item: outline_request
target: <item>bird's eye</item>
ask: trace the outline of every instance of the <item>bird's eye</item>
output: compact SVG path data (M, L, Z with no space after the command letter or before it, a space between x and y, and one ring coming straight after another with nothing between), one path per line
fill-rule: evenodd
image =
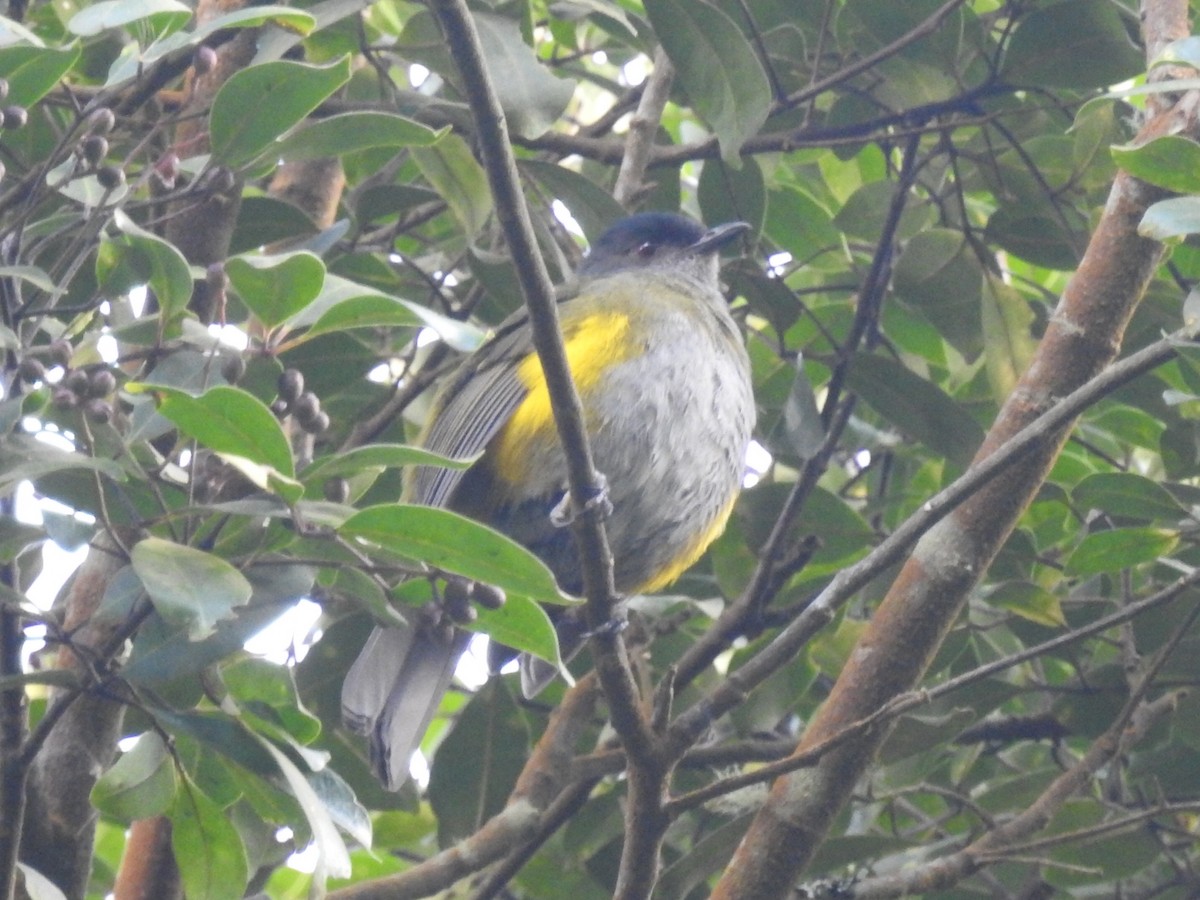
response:
M635 248L635 255L642 259L648 259L654 256L658 248L657 245L651 242L646 242L639 245Z

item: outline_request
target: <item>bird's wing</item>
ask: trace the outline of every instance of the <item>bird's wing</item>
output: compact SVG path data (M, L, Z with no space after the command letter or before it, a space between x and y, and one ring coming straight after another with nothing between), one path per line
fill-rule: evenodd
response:
M422 439L422 447L452 459L466 459L484 451L491 440L503 427L527 395L527 390L518 377L517 368L534 350L527 312L523 307L502 322L488 342L467 359L438 397L430 424ZM432 467L418 467L412 471L407 488L407 499L412 502L441 507L445 506L465 474L463 470ZM577 285L561 288L557 300L561 304L577 297Z

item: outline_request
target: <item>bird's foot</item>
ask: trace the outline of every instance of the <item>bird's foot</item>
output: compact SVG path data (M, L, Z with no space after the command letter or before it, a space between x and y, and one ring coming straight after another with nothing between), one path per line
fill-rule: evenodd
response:
M561 499L551 511L550 520L553 525L560 528L571 525L581 512L586 514L597 510L601 519L606 518L612 513L613 509L609 494L607 480L603 473L597 472L597 485L592 494L585 501L581 510L573 510L569 491L564 493Z

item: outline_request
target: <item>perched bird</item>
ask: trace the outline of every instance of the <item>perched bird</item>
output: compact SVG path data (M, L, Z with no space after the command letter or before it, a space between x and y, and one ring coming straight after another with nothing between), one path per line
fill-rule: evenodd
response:
M706 229L687 217L664 213L641 213L619 221L601 235L579 267L576 291L558 307L568 360L581 400L596 467L606 477L611 513L606 520L617 590L625 596L664 588L696 561L723 529L740 488L755 412L747 353L718 283L718 252L749 227L741 222ZM423 442L427 448L448 457L482 456L466 471L421 466L410 473L405 492L409 501L455 510L503 532L542 558L567 593L583 592L581 568L570 529L554 525L550 515L567 493L567 474L540 362L534 350L526 313L512 315L486 344L469 356L438 397ZM375 629L347 676L341 697L347 726L369 736L371 763L388 787L397 790L408 777L410 757L435 713L470 635L417 625Z

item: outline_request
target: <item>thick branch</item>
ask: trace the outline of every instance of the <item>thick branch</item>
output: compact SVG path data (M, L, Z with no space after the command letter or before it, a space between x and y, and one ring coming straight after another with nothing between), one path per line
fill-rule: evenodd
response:
M918 681L971 589L977 583L1042 482L1070 431L1068 422L1028 455L1024 466L1007 470L922 538L873 618L828 699L807 731L798 753L873 711ZM1125 327L1162 257L1162 246L1137 234L1137 227L1147 207L1165 194L1123 174L1116 178L1104 213L1075 275L1065 291L1034 360L1001 411L973 465L978 466L1053 403L1053 398L1073 391L1107 365L1115 355ZM854 784L868 766L884 735L874 733L825 757L817 767L778 780L713 895L718 898L784 896L814 852ZM1193 136L1197 132L1194 97L1143 128L1142 141L1171 128Z

